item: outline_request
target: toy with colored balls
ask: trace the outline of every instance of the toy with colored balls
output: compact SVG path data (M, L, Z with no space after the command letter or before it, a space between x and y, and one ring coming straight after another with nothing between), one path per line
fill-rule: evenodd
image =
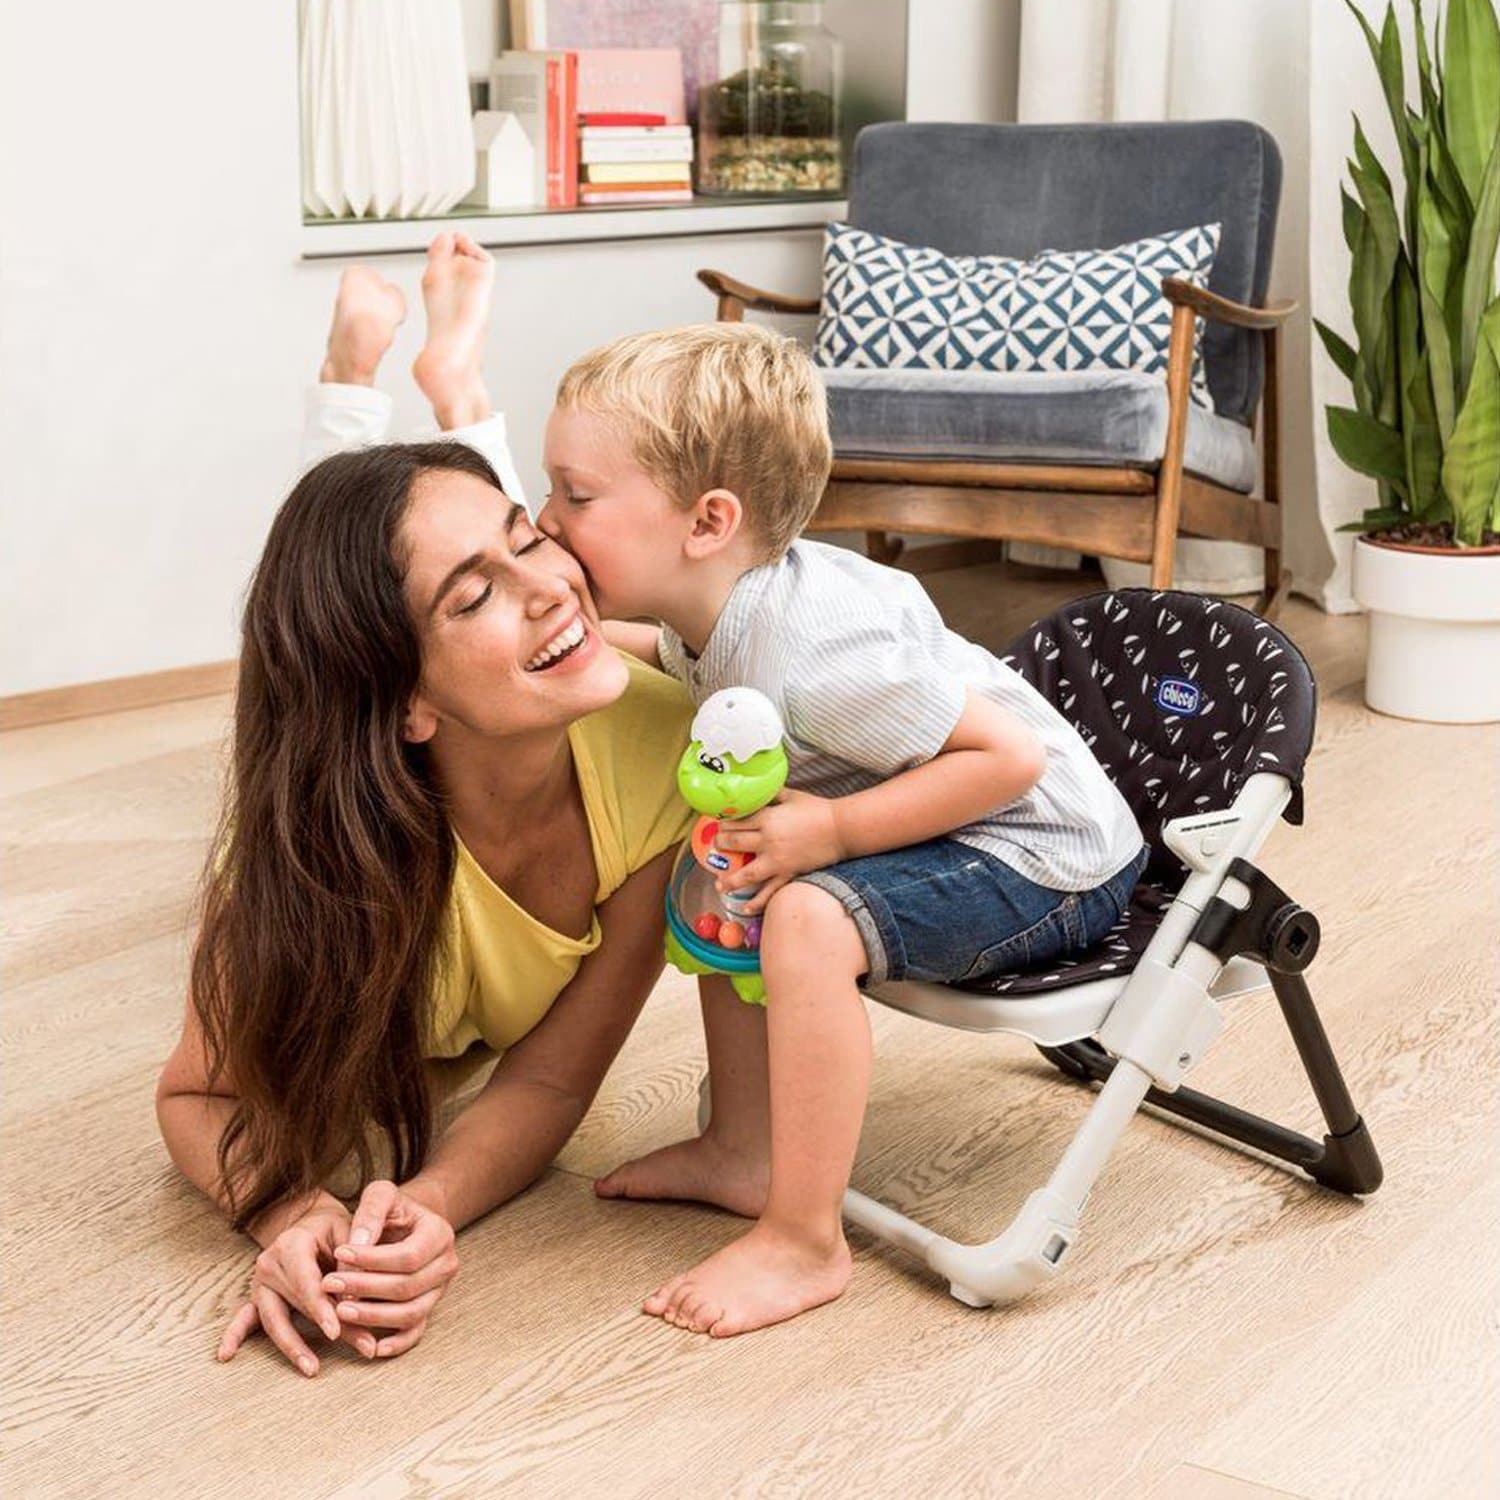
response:
M678 857L667 893L667 958L684 973L725 973L742 999L763 1004L764 990L759 971L760 921L745 914L744 907L755 895L755 887L721 895L716 882L748 865L754 856L718 846L724 825L757 812L776 797L784 785L788 768L780 717L771 701L754 689L734 688L715 693L700 707L691 727L691 742L678 763L678 785L686 801L700 815Z

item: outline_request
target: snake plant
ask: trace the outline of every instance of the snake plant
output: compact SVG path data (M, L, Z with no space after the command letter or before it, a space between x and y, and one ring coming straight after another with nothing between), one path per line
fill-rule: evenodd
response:
M1349 289L1355 345L1318 321L1316 325L1328 354L1353 387L1354 405L1327 408L1328 435L1343 461L1379 482L1379 504L1345 530L1377 531L1405 525L1450 523L1458 546L1475 545L1500 528L1500 298L1495 295L1496 250L1500 234L1500 29L1493 0L1448 0L1445 24L1429 50L1421 0L1412 0L1418 109L1408 102L1402 41L1392 0L1378 34L1352 0L1344 1L1361 26L1376 65L1398 146L1402 201L1355 117L1352 193L1341 187L1344 236L1351 254Z

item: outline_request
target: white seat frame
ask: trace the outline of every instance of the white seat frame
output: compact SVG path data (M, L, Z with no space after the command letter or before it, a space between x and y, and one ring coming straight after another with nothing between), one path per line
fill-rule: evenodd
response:
M1190 871L1135 969L1123 977L1077 984L1056 993L993 998L926 983L894 983L871 988L870 997L914 1016L966 1030L1012 1032L1046 1047L1093 1037L1116 1061L1082 1124L1044 1186L1034 1190L1002 1234L984 1244L962 1244L851 1188L843 1201L848 1221L915 1256L948 1281L953 1297L976 1308L1014 1301L1056 1277L1079 1235L1080 1220L1090 1192L1125 1130L1152 1089L1170 1094L1200 1062L1223 1029L1220 1000L1266 983L1265 968L1242 960L1225 963L1191 937L1209 902L1217 897L1244 911L1251 894L1230 872L1231 861L1252 859L1290 801L1293 787L1285 777L1261 772L1249 778L1229 809L1174 819L1163 827L1162 840ZM700 1127L708 1124L708 1078L700 1094Z

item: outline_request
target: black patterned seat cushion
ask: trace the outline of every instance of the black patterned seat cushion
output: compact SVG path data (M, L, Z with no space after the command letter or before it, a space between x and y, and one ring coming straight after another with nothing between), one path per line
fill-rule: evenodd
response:
M1057 990L1089 982L1122 977L1136 967L1174 897L1172 891L1144 876L1137 886L1130 904L1103 941L1086 954L1028 969L1009 972L958 986L973 993L1011 998Z
M1173 591L1130 589L1101 593L1076 601L1030 628L1002 658L1040 690L1073 724L1131 806L1152 853L1130 906L1103 943L1085 955L1039 968L1000 975L962 987L975 992L1016 997L1126 974L1135 967L1186 875L1185 867L1161 842L1161 827L1174 818L1228 807L1251 775L1264 770L1286 776L1294 790L1284 816L1294 824L1302 821L1302 776L1316 721L1316 688L1310 668L1294 644L1266 620L1226 601Z

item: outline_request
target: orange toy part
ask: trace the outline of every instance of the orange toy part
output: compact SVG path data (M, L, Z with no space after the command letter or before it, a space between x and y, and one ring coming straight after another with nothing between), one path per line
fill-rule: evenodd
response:
M722 851L715 846L714 841L720 831L721 823L719 819L703 816L698 819L693 828L690 839L693 855L701 867L717 875L734 873L750 862L751 856L745 853Z
M717 939L720 946L727 949L738 949L743 945L745 938L745 928L739 923L732 920L725 920L720 926Z

